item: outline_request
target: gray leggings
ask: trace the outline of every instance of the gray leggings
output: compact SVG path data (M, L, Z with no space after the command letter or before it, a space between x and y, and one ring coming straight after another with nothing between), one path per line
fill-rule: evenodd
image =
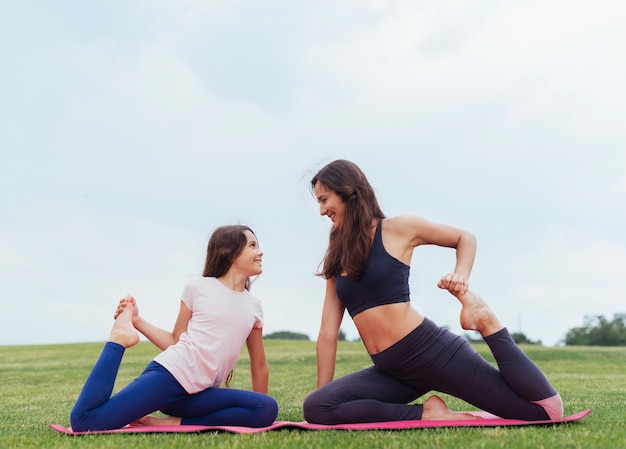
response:
M526 356L512 339L506 328L485 338L500 369L496 368L479 355L465 339L425 319L423 323L401 340L386 350L370 357L375 365L332 381L311 393L304 401L303 408L305 420L312 423L329 424L407 420L418 420L422 418L423 405L409 403L433 390L457 397L481 409L501 417L534 421L550 419L544 408L532 402L549 398L557 394L538 367Z

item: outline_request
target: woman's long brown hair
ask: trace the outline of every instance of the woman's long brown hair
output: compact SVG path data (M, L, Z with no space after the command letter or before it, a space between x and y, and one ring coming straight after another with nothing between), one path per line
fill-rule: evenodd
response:
M345 203L345 216L339 228L333 226L330 233L328 248L322 262L322 269L318 274L327 279L340 274L344 273L353 278L358 278L364 270L365 264L370 251L372 239L371 234L372 223L375 219L382 220L385 216L380 207L373 189L365 175L356 164L346 160L335 160L324 167L311 179L311 186L313 190L318 182L325 187L337 193Z

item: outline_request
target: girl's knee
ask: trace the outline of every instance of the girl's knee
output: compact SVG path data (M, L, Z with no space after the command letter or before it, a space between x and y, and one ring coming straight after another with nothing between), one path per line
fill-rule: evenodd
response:
M272 397L268 395L262 395L259 397L258 410L256 414L256 419L254 423L252 423L251 427L265 427L269 426L274 423L278 415L279 408L277 401Z
M269 396L264 406L265 414L264 412L265 418L265 426L268 426L274 423L278 416L279 408L277 401L273 397Z
M98 430L96 429L90 429L90 424L87 418L84 414L73 411L70 414L70 426L73 432L82 432L92 430Z

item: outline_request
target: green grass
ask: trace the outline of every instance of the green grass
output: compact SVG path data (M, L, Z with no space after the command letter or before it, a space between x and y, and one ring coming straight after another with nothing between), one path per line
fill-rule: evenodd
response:
M498 428L443 428L397 431L307 431L285 430L249 435L221 433L128 435L93 435L74 437L57 433L47 427L49 423L69 425L69 411L102 347L102 343L0 347L0 448L190 448L335 448L466 448L582 448L589 449L626 447L626 348L590 347L549 348L537 346L525 346L524 350L542 368L564 399L566 415L593 407L593 412L581 421L565 425ZM270 366L270 393L278 400L280 407L279 420L302 421L301 403L316 382L315 351L314 342L270 340L265 342ZM139 374L157 351L150 343L143 342L127 352L119 373L117 387L127 383ZM370 365L369 358L359 342L339 342L337 376ZM245 350L236 368L234 387L250 388L250 379ZM457 399L444 396L453 410L468 410L472 408ZM477 350L491 360L487 348L479 343Z

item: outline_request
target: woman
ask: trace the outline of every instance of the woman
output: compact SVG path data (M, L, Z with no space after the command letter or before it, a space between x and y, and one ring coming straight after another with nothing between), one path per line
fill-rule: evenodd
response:
M561 398L534 363L525 356L483 300L467 288L475 256L476 240L472 234L446 225L435 224L417 216L401 216L386 218L366 177L356 165L346 160L336 160L323 168L311 179L311 187L320 206L320 214L333 222L328 247L320 273L326 280L326 290L317 347L317 389L306 398L303 406L305 419L310 422L328 424L409 420L475 419L472 415L451 412L443 400L434 394L422 404L408 404L432 390L450 394L500 417L528 420L559 419L564 414ZM438 286L456 296L462 305L461 327L480 332L500 366L498 370L480 356L464 339L438 326L411 307L408 282L411 258L415 247L429 244L456 249L456 264L453 271L440 278ZM346 308L349 313L373 362L373 366L333 381L338 331Z
M179 313L172 332L158 328L141 318L134 298L129 295L120 301L109 338L98 360L88 378L70 416L72 431L89 431L115 429L131 424L142 425L232 425L252 427L265 427L274 422L278 413L277 402L268 395L268 369L262 337L263 315L260 300L249 293L251 277L261 274L263 253L252 230L244 225L222 226L215 230L209 239L203 275L188 282L183 289ZM116 394L111 396L118 370L125 350L139 342L138 330L163 351L149 364L140 376ZM253 392L220 387L228 379L245 341L249 353ZM158 410L170 416L164 417L148 416Z

